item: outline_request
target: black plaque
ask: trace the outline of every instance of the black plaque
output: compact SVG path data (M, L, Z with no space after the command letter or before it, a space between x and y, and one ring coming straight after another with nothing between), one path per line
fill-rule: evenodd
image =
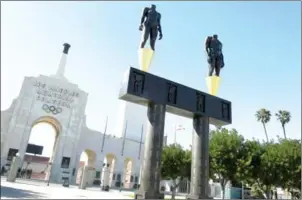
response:
M38 155L42 155L43 150L43 146L32 144L28 144L27 146L26 153L28 153Z
M132 183L134 179L134 178L131 174L130 182Z
M121 181L121 174L117 174L117 178L116 179L117 181Z
M198 92L196 92L196 109L199 113L200 112L204 113L205 111L205 106L206 108L205 103L205 97L206 99L205 95L202 94Z
M133 91L134 93L139 95L143 94L144 88L144 84L145 78L144 74L138 73L139 72L134 72L132 75L132 81Z
M221 117L226 120L230 120L230 107L229 103L222 101L221 106Z
M177 102L177 86L173 84L169 83L167 83L167 102L170 104L174 104L174 106Z
M70 157L63 157L62 160L61 164L61 168L65 168L63 169L69 168L70 161Z
M13 156L14 158L18 152L18 149L10 148L9 149L7 159L8 161L12 161L13 160Z

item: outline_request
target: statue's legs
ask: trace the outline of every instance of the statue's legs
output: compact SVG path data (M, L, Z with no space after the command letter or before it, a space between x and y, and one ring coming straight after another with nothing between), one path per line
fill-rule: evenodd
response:
M192 140L192 154L191 175L191 179L190 192L186 199L209 199L209 119L210 118L206 117L197 116L193 118L193 124L194 128Z
M209 67L209 71L208 76L212 76L213 73L215 68L215 60L214 56L210 56L209 60L208 58Z
M220 55L216 57L215 68L215 75L219 77L220 75L220 71L224 64L223 57L222 53L221 55Z
M150 31L150 46L153 51L155 50L155 45L158 33L158 31L157 27L153 27L155 28L151 28Z
M215 69L215 75L219 77L220 73L221 65L222 65L222 61L220 57L221 56L218 56L212 55L210 59L208 60L210 61L209 64L209 72L208 76L212 76Z
M140 47L143 48L144 48L150 34L150 29L151 31L150 27L149 27L145 25L143 30L142 39Z
M135 192L135 199L164 199L164 194L160 192L160 184L161 162L161 156L163 144L164 136L164 130L165 118L166 106L164 105L149 103L148 108L148 122L147 131L144 144L144 155L142 163L141 174L140 186L139 190Z

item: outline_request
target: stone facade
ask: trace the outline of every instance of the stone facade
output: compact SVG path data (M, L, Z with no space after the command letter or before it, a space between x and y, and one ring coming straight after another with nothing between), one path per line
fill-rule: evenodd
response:
M5 165L8 161L8 155L9 149L17 149L22 160L24 160L25 153L32 127L40 122L47 122L55 127L57 134L53 154L49 161L53 164L49 168L51 171L51 182L61 182L63 176L68 176L72 183L76 183L76 177L82 152L86 152L88 156L88 163L86 163L90 168L91 177L90 182L95 178L95 171L102 171L102 167L104 163L110 164L111 170L110 182L111 186L115 186L120 179L127 182L124 185L131 188L138 180L140 168L140 158L143 151L143 146L139 141L111 135L105 135L101 132L89 129L86 124L85 110L87 102L88 94L82 90L75 84L71 83L64 77L48 76L41 75L37 77L25 77L19 96L15 99L7 110L1 111L1 166ZM62 166L62 160L70 163L69 166ZM137 135L141 136L141 131Z

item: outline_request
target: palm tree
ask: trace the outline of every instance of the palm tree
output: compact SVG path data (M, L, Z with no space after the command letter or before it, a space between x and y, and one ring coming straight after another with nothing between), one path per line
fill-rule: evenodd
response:
M275 114L278 120L278 122L279 120L281 124L283 129L284 137L286 139L287 139L286 134L285 128L285 124L289 123L290 119L291 119L291 115L290 112L289 112L285 110L280 110Z
M261 122L263 125L263 126L265 133L267 142L269 142L268 136L266 128L266 124L270 121L271 115L270 111L265 109L266 108L261 108L263 109L258 110L255 115L257 119L257 121Z

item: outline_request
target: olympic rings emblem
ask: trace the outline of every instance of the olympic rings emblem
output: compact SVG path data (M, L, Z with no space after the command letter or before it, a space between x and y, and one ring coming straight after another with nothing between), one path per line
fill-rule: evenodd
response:
M62 108L53 106L50 106L46 104L45 103L42 107L43 110L47 113L51 113L55 115L61 113L62 112Z

